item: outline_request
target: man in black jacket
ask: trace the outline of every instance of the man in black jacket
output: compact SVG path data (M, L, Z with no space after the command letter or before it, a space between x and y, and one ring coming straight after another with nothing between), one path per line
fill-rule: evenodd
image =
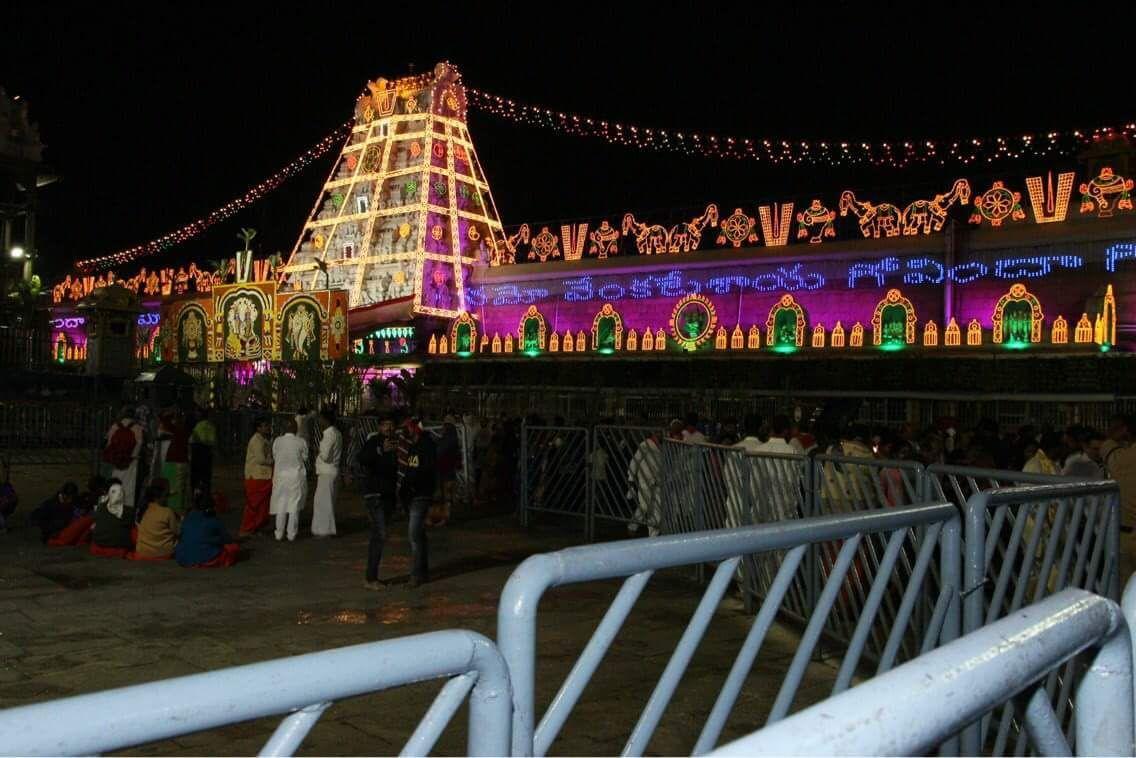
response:
M359 463L364 473L363 488L364 503L371 521L371 527L365 576L364 589L381 590L386 587L377 580L386 536L386 524L391 519L397 491L398 471L397 442L393 434L393 421L388 415L380 421L379 431L371 434L363 444L358 457Z
M432 503L437 481L436 446L431 435L423 431L416 417L410 417L404 423L406 451L405 459L400 462L402 469L401 490L400 494L404 502L409 503L409 536L412 552L412 570L409 584L413 589L428 580L427 541L425 531L425 522L428 511Z

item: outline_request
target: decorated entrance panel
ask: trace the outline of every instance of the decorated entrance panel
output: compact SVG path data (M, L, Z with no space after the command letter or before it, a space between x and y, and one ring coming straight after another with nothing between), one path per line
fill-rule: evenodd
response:
M1002 296L996 304L992 318L993 328L993 343L1011 346L1021 346L1041 342L1042 326L1044 315L1039 301L1034 295L1028 292L1024 284L1018 283L1012 285L1008 293Z
M468 312L463 312L451 323L449 334L451 348L456 355L467 355L477 351L478 344L478 331L476 322Z
M766 343L769 348L776 350L794 350L803 346L804 342L806 325L806 317L803 309L790 294L784 294L777 303L770 309L766 324Z
M218 287L213 290L219 320L214 329L214 348L227 360L247 361L268 358L272 355L273 342L272 337L273 314L271 310L271 296L274 292L274 285L270 284L244 284Z
M669 324L672 336L684 350L694 350L712 338L716 332L718 321L717 311L711 299L701 295L693 294L680 299L673 308Z
M622 349L624 327L621 316L610 303L605 303L595 318L592 325L592 349L602 352L612 352Z
M546 345L547 324L543 316L534 306L530 306L522 318L517 330L520 341L522 351L526 353L532 353L544 350Z
M916 339L916 316L913 304L896 289L891 289L877 305L872 320L873 344L893 349L909 344L914 344Z

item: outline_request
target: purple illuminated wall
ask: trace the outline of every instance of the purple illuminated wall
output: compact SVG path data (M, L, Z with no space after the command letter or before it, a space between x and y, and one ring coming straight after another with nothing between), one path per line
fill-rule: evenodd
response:
M799 262L768 261L705 267L705 257L673 255L658 259L630 259L616 271L593 269L534 278L534 267L517 267L518 277L510 282L507 268L494 270L467 290L467 309L478 315L485 333L516 334L519 321L530 305L535 305L555 331L590 332L594 317L605 302L611 302L622 316L626 329L667 329L674 303L685 294L702 293L714 303L720 324L730 330L739 323L745 331L754 323L763 329L770 309L788 291L807 312L809 327L822 322L828 332L839 319L847 331L858 320L869 334L874 308L889 288L898 288L915 306L921 342L923 324L931 318L943 326L945 282L954 282L955 315L962 328L974 317L988 330L996 301L1016 282L1021 282L1041 300L1047 329L1056 315L1064 315L1072 328L1086 308L1086 301L1111 282L1117 299L1121 332L1136 325L1136 243L1128 239L980 251L951 267L944 266L942 253L821 258L814 255Z

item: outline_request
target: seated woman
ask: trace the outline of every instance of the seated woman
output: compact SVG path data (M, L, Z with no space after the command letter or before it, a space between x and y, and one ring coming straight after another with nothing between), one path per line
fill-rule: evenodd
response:
M29 522L40 529L41 541L45 543L65 528L72 520L74 515L75 501L79 493L77 485L73 482L67 482L53 495L41 503L29 516Z
M168 483L160 478L154 480L145 493L145 512L138 526L138 534L134 552L127 557L138 560L163 560L173 558L180 528L180 517L167 505Z
M54 546L75 546L89 542L94 522L93 512L99 500L106 492L106 484L102 477L95 476L89 480L87 490L79 496L75 502L72 519L68 525L48 540L48 544Z
M131 532L134 524L134 509L125 507L125 494L119 479L110 479L107 494L100 498L95 510L94 521L90 551L93 555L122 558L133 548L134 544Z
M215 512L213 504L205 493L199 493L194 503L193 509L188 513L181 527L181 534L175 550L175 558L179 565L186 567L229 567L235 563L240 548L230 536Z

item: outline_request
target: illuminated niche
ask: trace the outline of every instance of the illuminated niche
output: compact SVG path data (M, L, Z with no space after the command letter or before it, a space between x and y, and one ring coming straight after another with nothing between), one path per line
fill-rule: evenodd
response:
M623 323L620 315L610 303L605 303L595 317L592 326L592 344L593 350L608 354L621 349L623 345Z
M912 303L897 289L888 289L884 298L877 304L872 318L873 344L884 350L898 350L909 344L914 344L916 337L916 314Z
M955 318L952 316L945 330L944 345L948 347L957 347L961 345L961 331Z
M629 351L638 351L638 335L635 329L630 329L627 334L626 341L626 349Z
M842 322L838 320L831 332L830 337L830 346L834 348L841 348L845 347L845 331L842 325Z
M699 294L691 294L680 299L673 308L669 324L672 336L686 350L694 350L715 335L717 331L718 320L715 307L709 299ZM661 329L660 334L656 335L656 349L660 349L658 345Z
M823 348L825 345L825 329L822 323L818 323L813 327L811 342L811 347L816 348Z
M937 324L933 320L929 320L925 325L923 336L923 345L926 347L937 347L939 342L939 332Z
M776 352L792 352L803 347L806 324L806 317L803 309L795 300L791 294L784 294L769 312L766 324L766 346Z
M734 331L732 332L730 340L730 350L742 350L745 346L745 336L740 327L740 324L737 324Z
M982 343L982 328L980 322L976 319L972 319L969 323L967 329L967 346L980 346Z
M750 327L747 338L747 350L756 350L760 349L760 331L757 325L755 324Z
M1026 348L1029 344L1041 342L1043 315L1040 303L1036 297L1027 290L1024 284L1016 283L997 302L992 316L993 328L992 342L1014 349Z
M528 354L536 353L545 349L546 343L547 324L543 315L536 309L535 305L530 305L520 322L517 331L522 351Z
M1069 339L1068 328L1068 323L1064 316L1060 315L1053 321L1051 336L1051 342L1054 344L1067 344Z
M478 343L478 331L475 321L469 313L463 311L451 324L449 333L451 345L454 353L460 356L469 355L476 351Z

